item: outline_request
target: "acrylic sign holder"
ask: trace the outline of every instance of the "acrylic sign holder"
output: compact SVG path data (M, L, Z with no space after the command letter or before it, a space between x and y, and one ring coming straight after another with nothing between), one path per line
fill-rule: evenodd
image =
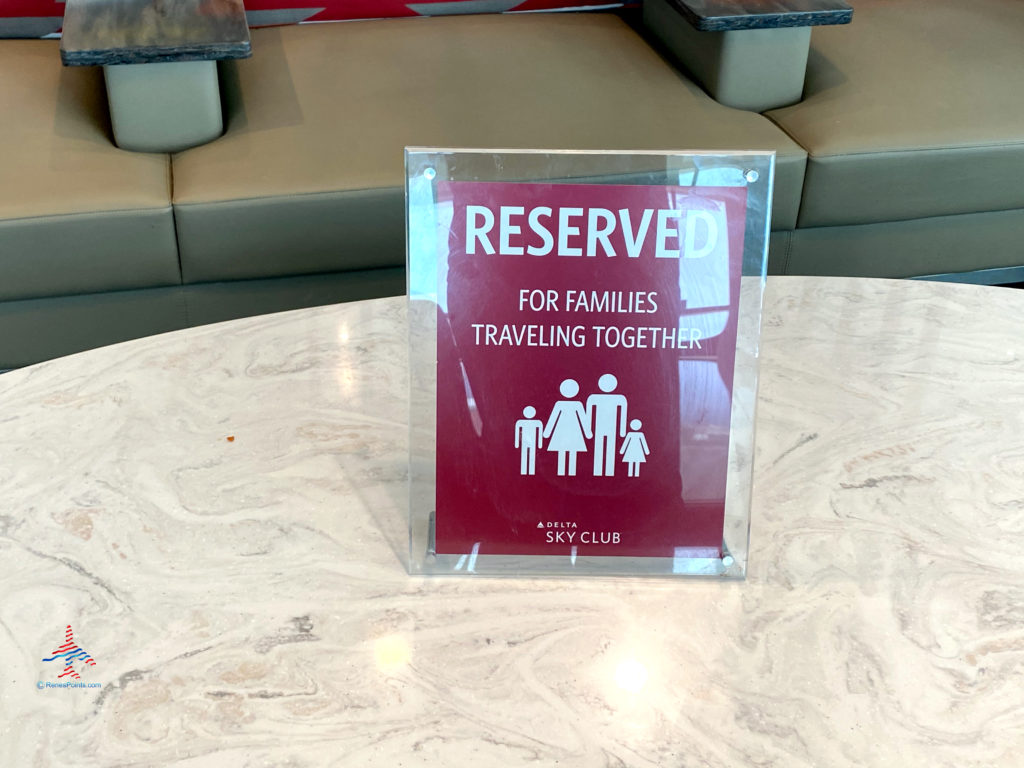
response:
M743 578L747 566L758 352L775 154L763 152L612 153L561 151L410 149L406 151L410 382L410 571L423 574L532 575L649 575Z

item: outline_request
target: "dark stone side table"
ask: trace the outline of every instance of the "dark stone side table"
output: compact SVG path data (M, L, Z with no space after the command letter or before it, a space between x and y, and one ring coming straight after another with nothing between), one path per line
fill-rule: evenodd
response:
M643 11L645 26L672 51L677 58L717 101L726 105L760 112L798 102L802 95L812 26L850 23L854 10L842 0L644 0Z
M62 62L68 66L103 66L116 145L128 150L154 152L174 152L216 139L224 131L217 68L217 60L251 56L249 33L242 0L67 0L61 45Z

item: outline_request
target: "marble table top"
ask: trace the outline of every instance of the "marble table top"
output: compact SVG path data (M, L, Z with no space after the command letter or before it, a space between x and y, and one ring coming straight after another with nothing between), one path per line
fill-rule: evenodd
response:
M771 277L766 297L749 572L746 582L607 579L583 581L411 578L407 573L405 300L387 299L239 320L91 351L0 376L0 766L542 766L1017 767L1024 749L1024 304L1024 292L939 283ZM56 688L61 661L52 661L69 628L92 664L79 658L80 688Z
M670 4L678 10L697 29L703 31L719 31L847 24L852 20L853 8L842 0L669 0Z
M243 0L67 0L61 42L61 54L64 65L103 65L246 58L252 54Z

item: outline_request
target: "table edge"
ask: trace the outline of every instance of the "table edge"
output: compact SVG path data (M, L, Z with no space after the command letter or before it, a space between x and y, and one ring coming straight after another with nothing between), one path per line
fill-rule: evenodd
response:
M667 0L668 4L675 9L698 31L728 31L838 25L848 24L852 22L853 8L818 11L795 11L791 12L735 15L701 15L688 6L685 0Z
M129 64L164 63L195 61L215 61L250 58L252 54L251 43L246 41L242 43L234 43L223 45L197 44L187 45L130 47L107 49L88 49L68 50L61 46L60 53L63 66L99 66Z

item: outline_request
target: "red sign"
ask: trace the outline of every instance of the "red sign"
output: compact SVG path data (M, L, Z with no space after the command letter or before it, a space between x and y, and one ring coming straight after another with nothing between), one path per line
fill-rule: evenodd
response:
M482 554L721 557L729 429L746 200L746 188L446 182L437 184L437 208L450 218L448 256L438 284L435 551L444 554Z

